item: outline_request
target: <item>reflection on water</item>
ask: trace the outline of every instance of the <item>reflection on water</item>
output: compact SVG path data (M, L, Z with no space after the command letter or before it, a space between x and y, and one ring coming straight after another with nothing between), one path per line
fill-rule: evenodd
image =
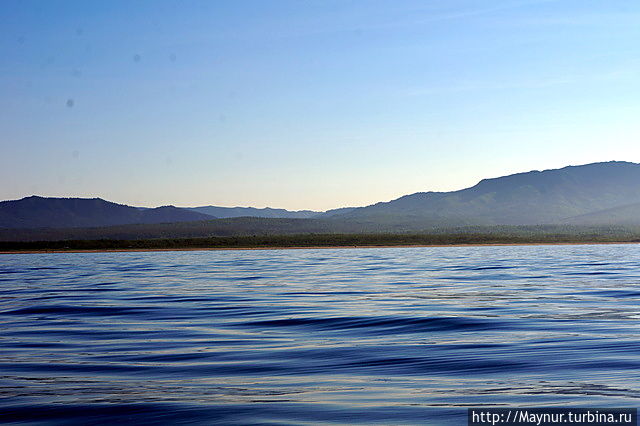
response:
M467 247L404 248L0 255L0 421L33 422L97 422L265 424L344 423L412 423L457 424L466 421L466 407L483 405L637 407L640 396L640 248L634 245L591 246Z

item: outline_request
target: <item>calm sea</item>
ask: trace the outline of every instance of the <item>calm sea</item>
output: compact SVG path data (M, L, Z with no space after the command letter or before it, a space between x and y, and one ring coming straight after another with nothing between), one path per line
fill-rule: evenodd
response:
M466 424L466 407L485 406L638 407L640 399L640 245L583 245L579 246L526 246L216 251L0 255L0 421L36 424L167 423L182 424Z

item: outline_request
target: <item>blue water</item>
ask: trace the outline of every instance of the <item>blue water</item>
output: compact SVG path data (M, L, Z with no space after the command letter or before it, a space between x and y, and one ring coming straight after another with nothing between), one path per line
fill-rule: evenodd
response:
M462 247L216 251L0 255L0 422L30 423L245 424L465 424L467 406L637 407L640 399L640 245L567 246Z

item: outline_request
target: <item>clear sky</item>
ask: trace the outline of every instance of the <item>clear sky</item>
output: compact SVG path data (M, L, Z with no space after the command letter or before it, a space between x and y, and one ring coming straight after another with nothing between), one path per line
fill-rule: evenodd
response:
M524 171L611 160L640 161L640 2L628 0L489 0L355 1L345 0L291 1L163 1L47 1L3 0L0 4L0 199L15 199L30 195L95 197L140 206L174 205L183 206L209 205L271 207L320 210L385 201L414 192L456 190L476 184L480 179Z

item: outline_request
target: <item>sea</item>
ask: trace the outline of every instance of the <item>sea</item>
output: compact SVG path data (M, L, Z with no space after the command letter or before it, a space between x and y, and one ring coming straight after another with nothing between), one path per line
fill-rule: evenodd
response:
M179 424L267 425L344 424L466 424L468 407L638 407L640 399L640 244L563 245L305 249L15 254L0 254L0 422L12 424Z

